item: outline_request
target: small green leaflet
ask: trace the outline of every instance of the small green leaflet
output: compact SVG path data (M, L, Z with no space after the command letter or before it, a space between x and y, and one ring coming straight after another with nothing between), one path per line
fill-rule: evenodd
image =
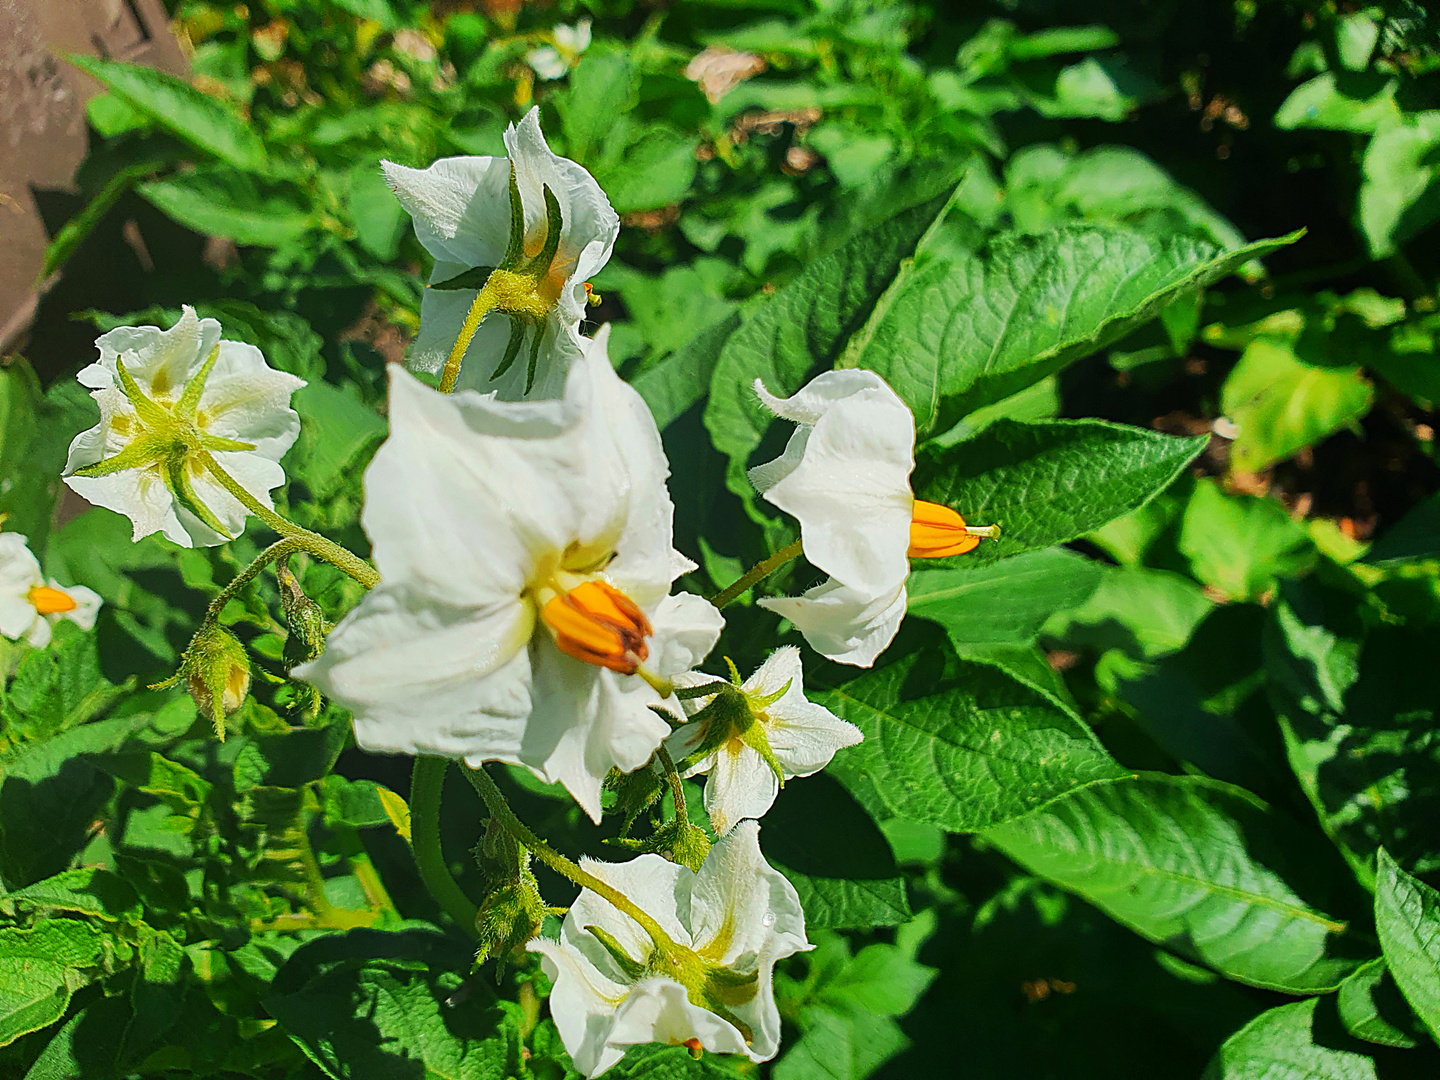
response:
M1262 1014L1226 1041L1206 1070L1202 1080L1377 1080L1376 1064L1363 1053L1364 1045L1338 1036L1347 1045L1335 1046L1336 1037L1328 1031L1320 1032L1322 1017L1334 1008L1330 999L1311 999L1273 1008Z
M1396 982L1412 1007L1434 1037L1440 1042L1440 892L1406 873L1383 848L1379 851L1375 901L1376 926L1387 964Z

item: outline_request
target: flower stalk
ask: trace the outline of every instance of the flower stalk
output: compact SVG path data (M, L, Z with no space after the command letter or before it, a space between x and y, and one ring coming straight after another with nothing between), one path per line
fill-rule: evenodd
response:
M733 583L712 597L710 602L718 609L722 609L737 599L753 586L787 563L800 556L803 551L802 540L796 540L758 563Z
M443 856L439 828L441 795L448 759L417 755L414 763L410 795L411 822L413 851L423 883L442 908L468 936L474 937L477 908L461 889L453 877Z

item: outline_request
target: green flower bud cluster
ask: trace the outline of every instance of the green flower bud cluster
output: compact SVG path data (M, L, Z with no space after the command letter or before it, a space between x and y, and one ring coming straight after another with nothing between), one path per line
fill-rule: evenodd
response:
M493 957L496 961L496 979L501 979L512 957L523 952L525 944L539 934L550 908L544 903L531 867L531 854L495 819L491 818L474 853L484 875L485 894L477 909L475 923L479 946L475 961L476 967Z

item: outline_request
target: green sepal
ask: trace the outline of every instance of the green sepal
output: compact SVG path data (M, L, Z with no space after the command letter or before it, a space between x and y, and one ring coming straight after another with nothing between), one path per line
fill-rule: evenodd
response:
M623 836L606 840L607 843L641 853L654 853L698 873L708 854L712 845L704 830L687 821L674 819L661 825L649 836L642 839Z
M200 448L215 451L247 451L256 449L256 444L247 443L242 441L212 435L202 434L200 438Z
M220 345L217 343L195 376L190 379L173 409L173 415L187 419L193 419L197 409L207 381L218 359Z
M528 322L519 316L510 314L510 334L506 350L500 363L489 377L490 382L500 378L513 364L518 355L523 343Z
M509 268L517 267L523 258L524 250L524 213L523 202L519 190L515 164L511 160L508 193L511 216L510 230L507 247L501 266Z
M166 473L169 484L178 501L205 524L227 540L235 539L214 514L199 498L195 491L188 475L185 456L174 455L166 463Z
M539 279L547 274L557 253L563 228L563 219L557 198L548 185L544 185L543 192L547 222L547 230L545 240L541 249L533 259L528 260L522 271L529 273Z
M129 372L121 358L117 357L116 368L122 391L135 409L140 419L150 426L168 427L174 423L169 412L145 395Z
M649 764L627 774L612 770L607 777L604 786L615 793L616 798L613 810L624 815L620 835L625 838L638 816L657 802L665 788L665 781Z
M583 929L594 936L612 957L630 982L637 982L649 972L649 963L632 959L619 943L609 932L598 926L586 925Z
M170 453L174 444L168 436L155 433L146 433L138 436L114 455L76 470L72 475L90 478L104 476L132 469L150 467L165 459Z
M525 393L529 393L533 386L537 368L539 351L543 339L545 326L543 322L538 322L533 325L533 335L528 364Z
M434 290L447 291L458 291L481 290L496 267L478 266L467 270L443 281L432 283L426 287Z

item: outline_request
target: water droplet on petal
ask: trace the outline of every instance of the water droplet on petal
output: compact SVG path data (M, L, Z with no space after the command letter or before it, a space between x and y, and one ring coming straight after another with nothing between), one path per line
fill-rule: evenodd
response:
M777 917L772 913L766 912L762 918L762 925L768 928L774 926Z

